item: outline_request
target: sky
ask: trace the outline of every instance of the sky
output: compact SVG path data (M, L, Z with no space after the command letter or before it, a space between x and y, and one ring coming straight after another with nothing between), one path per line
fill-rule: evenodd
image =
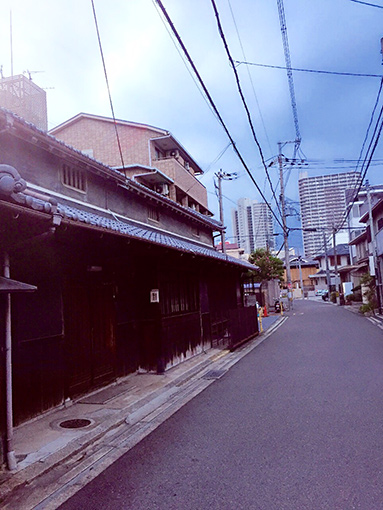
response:
M234 151L226 134L209 106L168 26L152 0L94 0L96 14L114 110L116 118L152 125L170 131L190 153L204 171L201 181L207 188L210 210L218 217L218 203L214 186L215 172L238 173L238 179L223 182L225 221L228 228L227 237L232 240L231 211L240 197L247 197L262 201L261 196ZM29 71L34 82L47 90L49 129L81 112L112 117L93 13L91 0L2 0L0 7L0 63L4 77ZM309 176L355 170L380 85L380 78L335 75L293 71L293 76L303 164L285 168L286 197L298 212L298 173L306 170ZM383 0L367 0L365 4L349 0L283 0L292 68L361 74L383 75L380 40L383 34ZM229 62L219 33L211 0L163 0L163 4L178 31L251 174L275 212L276 207L237 87L233 70ZM286 70L242 64L236 67L258 140L267 164L276 161L279 141L284 144L283 155L292 158L294 145L296 133ZM234 61L285 67L285 61L277 0L216 0L222 27ZM383 149L379 142L367 177L371 184L383 184L379 160L383 161ZM274 190L278 188L279 168L274 163L269 170ZM290 246L302 246L301 233L297 231L290 236ZM288 217L288 226L297 226L297 217ZM338 160L355 160L345 163Z

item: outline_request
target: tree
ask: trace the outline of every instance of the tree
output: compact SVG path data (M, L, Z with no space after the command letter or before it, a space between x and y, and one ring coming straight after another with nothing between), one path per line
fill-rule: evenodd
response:
M370 275L370 273L366 273L361 277L360 282L363 290L364 287L363 295L367 300L368 302L364 304L360 307L360 312L363 313L370 312L374 313L374 311L377 307L376 287L375 278Z
M282 260L277 257L271 255L269 251L263 248L257 248L249 257L249 262L258 267L255 268L253 273L256 281L260 282L266 280L271 280L276 278L283 279L284 271L284 265Z

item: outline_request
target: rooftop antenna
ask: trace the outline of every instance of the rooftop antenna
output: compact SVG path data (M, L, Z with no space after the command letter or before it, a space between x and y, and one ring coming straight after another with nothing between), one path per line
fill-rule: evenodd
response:
M41 73L46 71L31 71L27 69L28 70L24 70L23 73L25 75L27 74L30 81L32 81L32 74Z

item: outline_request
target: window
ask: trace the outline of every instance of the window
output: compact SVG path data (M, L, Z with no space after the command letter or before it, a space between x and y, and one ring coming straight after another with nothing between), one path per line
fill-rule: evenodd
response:
M154 206L149 206L148 209L148 219L153 221L158 222L160 221L160 216L158 207Z
M63 164L62 169L62 183L66 186L70 187L82 192L86 192L86 177L85 173L81 170L77 168L72 167L66 164Z
M155 148L155 158L156 160L160 160L164 158L164 154L161 150L156 147Z
M361 215L360 211L360 207L359 204L355 204L353 207L353 215L355 218L359 218Z
M383 217L381 218L379 218L377 224L378 231L382 229L383 227Z
M192 232L195 237L200 237L200 231L198 227L199 226L193 226L192 228Z
M189 313L198 310L199 305L198 294L199 290L198 283L193 275L186 273L176 273L172 275L169 275L169 279L162 284L161 291L161 308L163 315L168 316L185 313Z

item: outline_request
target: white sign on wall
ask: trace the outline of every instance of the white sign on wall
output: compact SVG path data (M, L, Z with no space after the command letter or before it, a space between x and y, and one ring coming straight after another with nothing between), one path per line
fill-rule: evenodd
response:
M370 274L371 276L375 276L375 271L374 258L371 254L369 257L369 266Z
M153 303L159 303L159 290L157 289L152 289L150 292L150 302Z

